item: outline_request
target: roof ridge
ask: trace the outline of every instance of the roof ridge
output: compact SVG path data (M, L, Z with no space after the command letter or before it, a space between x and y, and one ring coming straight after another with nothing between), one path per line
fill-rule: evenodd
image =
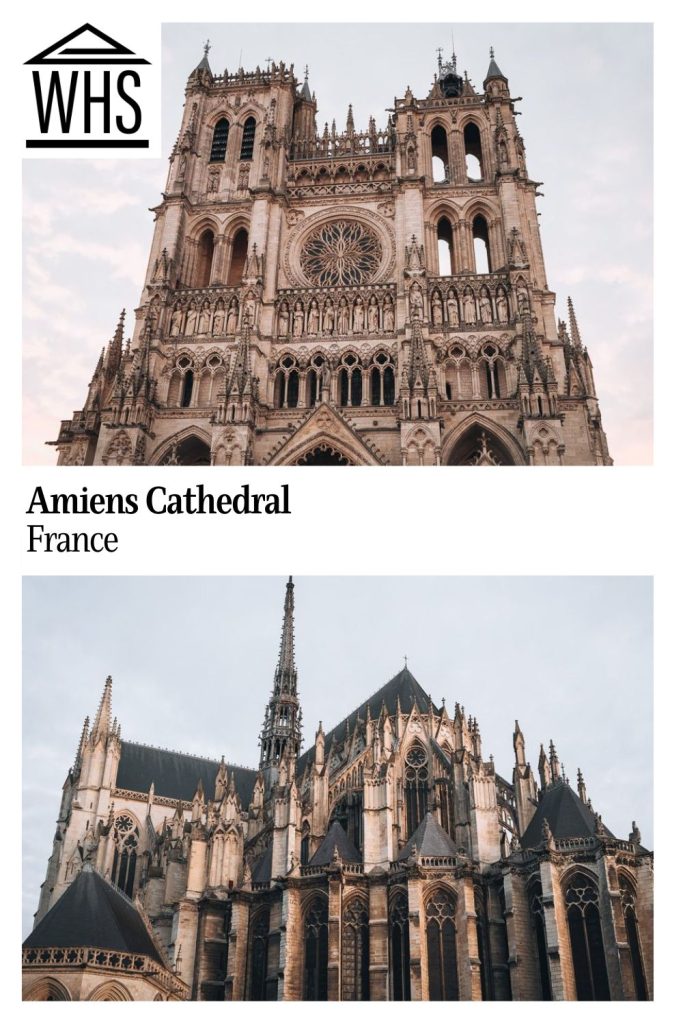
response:
M147 749L160 751L204 761L210 764L220 764L221 759L209 757L205 755L195 754L188 752L133 740L123 739L120 741L131 746L141 747ZM257 773L259 769L231 761L225 761L226 767L233 768L239 768Z

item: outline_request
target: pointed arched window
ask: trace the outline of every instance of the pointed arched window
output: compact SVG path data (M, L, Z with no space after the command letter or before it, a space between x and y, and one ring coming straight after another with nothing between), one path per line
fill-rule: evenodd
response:
M474 242L475 262L475 269L477 274L488 274L492 272L492 268L490 250L489 231L487 222L484 216L478 215L473 219L472 232Z
M621 902L630 954L635 993L638 1000L649 1000L648 988L644 969L636 909L637 902L635 889L630 881L623 876L619 877Z
M243 228L236 233L233 239L232 248L228 278L228 286L235 286L241 283L246 263L248 243L248 232Z
M455 272L453 233L452 225L447 217L441 217L437 224L437 236L439 271L439 276L452 276Z
M404 786L406 817L406 838L409 839L424 817L428 809L429 779L426 753L421 744L416 743L406 752L404 775Z
M209 228L203 232L198 241L197 266L195 277L195 287L200 288L208 287L210 283L214 251L214 234Z
M552 993L548 963L547 946L544 909L543 905L541 884L538 878L533 881L528 890L529 906L533 933L535 940L535 948L539 977L539 985L542 999L547 1001L552 999Z
M132 817L128 814L121 814L116 819L114 825L114 853L111 878L114 884L126 894L129 898L133 897L139 835L139 830Z
M448 144L446 132L442 125L437 125L432 129L431 136L432 164L432 174L434 183L442 183L448 181L449 176L448 161Z
M216 124L214 128L210 157L210 162L224 162L226 155L229 130L229 124L226 118L222 118Z
M455 895L440 887L430 895L426 902L428 979L430 1001L459 1000L459 995L456 944L455 913Z
M390 932L391 998L395 1001L407 1001L411 1000L410 977L409 922L407 893L402 892L394 899L390 909Z
M464 137L466 161L468 180L473 181L481 180L483 177L483 161L480 131L476 124L471 122L464 128Z
M269 911L267 907L256 910L252 918L250 930L249 1000L254 1001L265 1001L267 997L266 992L268 939L269 925Z
M346 1001L368 1000L370 996L369 989L369 922L367 905L358 897L353 897L344 908L342 932L342 999Z
M581 872L576 872L564 890L577 994L577 1000L610 1000L610 995L600 917L598 906L599 899L596 880Z
M316 896L305 911L303 932L304 936L304 965L303 1000L327 1001L328 937L328 903L322 896Z
M253 159L254 142L255 138L256 122L253 117L249 117L245 122L243 128L240 156L240 160L248 161Z

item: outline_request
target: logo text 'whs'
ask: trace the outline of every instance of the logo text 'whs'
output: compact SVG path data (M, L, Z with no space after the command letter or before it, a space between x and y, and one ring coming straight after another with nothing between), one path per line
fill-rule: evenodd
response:
M25 145L30 150L148 149L150 142L146 135L143 116L144 74L149 62L87 22L79 28L25 62L30 67L35 103L35 127Z

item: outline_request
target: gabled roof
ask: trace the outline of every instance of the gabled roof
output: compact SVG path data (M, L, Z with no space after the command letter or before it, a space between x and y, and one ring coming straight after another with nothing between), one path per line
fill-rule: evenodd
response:
M332 729L326 733L325 744L325 752L328 753L334 737L341 741L345 736L347 724L351 733L359 716L365 722L368 706L373 720L378 718L384 703L390 715L396 715L399 700L403 713L409 713L415 701L419 713L427 713L430 708L438 715L439 710L433 703L407 667L404 667L398 674L372 695ZM300 757L298 766L300 771L303 770L308 760L313 758L314 748L313 746Z
M86 865L54 905L41 920L23 944L24 948L67 947L89 947L145 955L165 966L161 956L140 913L133 903L99 874Z
M213 799L216 777L219 767L219 762L191 755L130 742L121 741L121 754L116 781L117 787L147 794L153 781L156 795L178 800L191 801L196 791L198 780L202 781L206 798ZM228 775L234 771L236 788L243 806L247 806L250 802L257 774L255 770L227 764Z
M335 847L342 861L349 863L362 863L362 857L338 821L334 821L318 849L309 862L312 866L324 866L333 862Z
M458 852L454 842L441 826L431 811L427 813L409 839L399 854L397 861L406 861L413 853L413 847L416 847L417 855L423 857L454 857Z
M594 813L581 800L568 783L559 780L543 790L535 813L520 841L523 849L528 849L540 846L543 842L543 821L547 820L554 839L576 838L585 838L596 835L596 823ZM605 834L610 837L614 836L606 827Z

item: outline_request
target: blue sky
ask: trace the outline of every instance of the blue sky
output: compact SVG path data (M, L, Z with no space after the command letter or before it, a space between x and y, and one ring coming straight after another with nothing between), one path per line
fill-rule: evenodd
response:
M450 49L451 33L461 68L479 85L485 76L491 44L514 96L522 96L520 126L526 142L529 173L543 184L539 201L541 231L550 287L558 294L558 314L564 317L567 294L573 297L582 333L593 359L604 424L616 463L645 464L652 459L652 28L647 25L524 24L412 25L280 25L176 24L163 27L163 148L168 154L178 131L186 77L201 57L203 40L211 38L210 61L215 72L227 68L265 66L268 57L294 64L300 78L307 63L319 106L318 122L345 122L348 103L353 103L356 126L366 125L371 113L384 125L388 105L410 85L417 97L427 93L435 67L437 45ZM24 161L24 462L53 464L54 452L43 443L57 435L59 421L81 407L101 348L112 335L121 307L132 310L139 301L152 233L151 207L158 203L168 167L167 159L130 161Z
M319 719L328 730L400 670L407 654L409 668L438 705L444 697L450 714L457 700L479 721L484 755L494 754L497 771L509 780L513 762L512 733L517 718L526 738L527 757L536 771L540 743L553 739L571 782L581 766L593 804L611 830L625 839L635 817L647 846L652 845L652 582L646 577L438 577L295 577L296 652L306 745L311 744ZM286 579L258 576L245 578L197 577L26 577L24 582L23 691L23 933L28 935L51 848L63 780L73 761L85 715L94 716L107 674L114 678L114 713L122 724L122 738L254 766L258 763L258 737L277 659Z

